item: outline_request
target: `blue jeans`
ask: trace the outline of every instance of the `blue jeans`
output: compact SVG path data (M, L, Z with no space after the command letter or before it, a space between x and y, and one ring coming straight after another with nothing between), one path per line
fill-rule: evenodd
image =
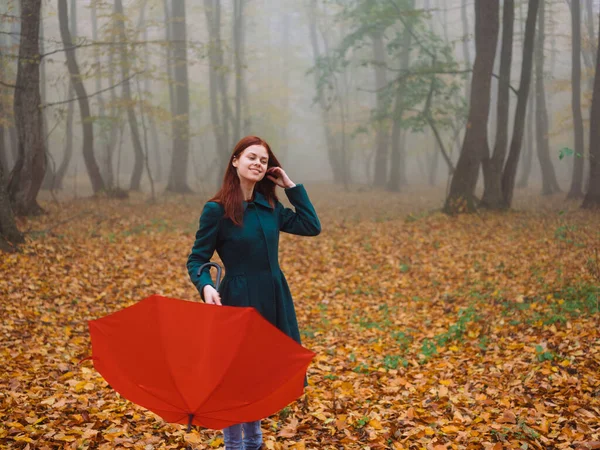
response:
M257 450L261 448L262 442L261 420L253 422L244 423L231 426L223 429L225 448L227 450Z

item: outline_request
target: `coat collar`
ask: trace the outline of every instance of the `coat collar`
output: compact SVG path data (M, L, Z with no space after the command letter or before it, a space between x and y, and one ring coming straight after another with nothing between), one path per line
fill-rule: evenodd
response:
M259 204L267 208L272 209L272 207L265 196L259 192L255 192L254 197L254 202L255 204ZM245 212L247 208L249 203L245 201L243 203L243 208Z

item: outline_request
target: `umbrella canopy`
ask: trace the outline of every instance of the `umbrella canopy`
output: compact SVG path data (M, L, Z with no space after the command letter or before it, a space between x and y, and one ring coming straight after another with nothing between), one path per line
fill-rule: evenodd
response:
M92 342L92 358L95 368L113 388L125 398L154 412L168 422L184 424L193 424L212 429L221 429L234 424L259 420L278 411L303 394L306 369L315 354L301 346L268 322L253 308L217 306L153 295L127 308L88 323Z

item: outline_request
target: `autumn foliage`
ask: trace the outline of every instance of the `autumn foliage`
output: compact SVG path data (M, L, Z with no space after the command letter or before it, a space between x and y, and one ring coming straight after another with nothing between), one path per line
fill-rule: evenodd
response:
M449 216L438 211L444 194L414 191L402 194L364 193L345 194L328 187L308 187L322 221L323 233L316 239L282 236L280 260L295 299L304 345L318 353L309 370L309 385L303 398L263 422L266 449L574 449L600 449L600 232L598 213L582 211L556 198L516 198L516 211ZM0 357L0 447L20 449L151 449L184 448L186 442L199 449L223 447L220 432L198 429L187 435L183 426L164 423L156 416L118 396L83 358L91 354L87 322L154 294L200 301L184 267L204 199L196 196L170 196L150 205L140 197L43 203L48 215L18 223L28 234L21 253L0 255Z

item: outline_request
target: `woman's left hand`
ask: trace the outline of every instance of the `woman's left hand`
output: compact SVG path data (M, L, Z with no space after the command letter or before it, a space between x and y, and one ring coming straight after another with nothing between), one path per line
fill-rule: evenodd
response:
M290 179L284 170L280 167L272 167L267 170L267 177L274 183L278 186L284 188L291 188L296 186L294 182Z

